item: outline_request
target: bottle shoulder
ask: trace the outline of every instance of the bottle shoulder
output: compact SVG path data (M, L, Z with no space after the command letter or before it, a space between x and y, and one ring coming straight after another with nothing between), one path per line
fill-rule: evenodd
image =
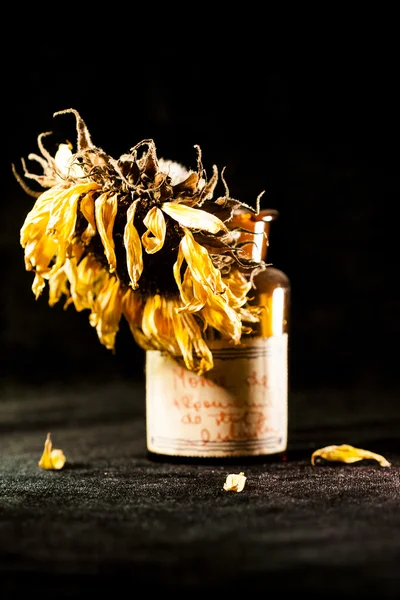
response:
M290 280L287 274L281 270L275 267L271 266L267 266L264 270L260 272L254 277L253 282L254 288L261 291L268 289L272 289L280 287L289 290L290 288Z

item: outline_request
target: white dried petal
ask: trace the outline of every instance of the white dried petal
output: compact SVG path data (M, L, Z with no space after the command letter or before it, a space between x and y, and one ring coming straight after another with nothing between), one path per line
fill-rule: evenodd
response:
M226 481L223 486L225 491L232 491L239 492L243 491L245 484L247 478L245 476L243 472L238 473L240 474L229 474L226 479Z

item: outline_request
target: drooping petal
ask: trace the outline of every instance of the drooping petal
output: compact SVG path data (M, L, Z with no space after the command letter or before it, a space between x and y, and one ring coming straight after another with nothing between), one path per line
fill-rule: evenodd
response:
M72 260L66 262L64 269L68 277L70 285L70 292L71 296L66 305L67 307L72 301L76 309L79 312L85 309L92 309L94 305L94 301L104 286L109 276L107 270L91 255L86 255L79 262Z
M247 295L252 286L251 281L242 273L237 269L232 268L228 275L222 278L223 282L226 286L226 295L229 301L229 304L234 308L240 308L247 302Z
M114 276L108 276L108 279L94 301L92 311L89 318L90 323L96 330L99 340L108 349L115 350L115 341L116 335L119 329L119 324L122 314L122 293L120 287L120 281Z
M222 280L221 272L215 268L208 252L205 248L196 242L192 234L189 230L184 228L185 234L180 243L180 248L193 278L201 284L210 292L218 294L225 292L225 286Z
M172 314L173 325L176 339L180 349L186 368L201 375L210 370L214 364L212 354L203 337L200 327L196 321L194 316L188 313L183 313L179 311L179 304L172 306L173 311Z
M32 286L32 290L34 294L36 299L38 299L42 292L46 284L46 281L44 275L39 271L41 270L36 270L34 280Z
M222 230L227 232L228 230L224 223L215 215L199 209L189 207L184 204L171 202L164 202L162 205L162 210L167 214L178 222L182 227L186 227L192 229L196 229L206 231L215 234Z
M143 270L143 264L142 247L139 235L135 226L134 225L134 218L137 206L140 201L136 199L130 206L127 212L127 220L124 231L124 245L126 250L127 268L133 290L137 288L139 280Z
M155 349L150 340L147 339L141 329L141 325L143 313L143 300L141 296L130 287L124 294L122 307L123 314L128 323L131 332L136 342L142 349L147 350Z
M47 228L47 234L51 236L57 243L69 243L74 233L77 215L77 208L78 202L82 194L85 194L91 190L98 189L99 185L90 181L85 183L81 183L60 191L54 196Z
M50 307L54 306L61 298L64 294L69 299L70 295L68 283L68 278L65 269L65 264L64 267L59 270L49 277L49 298L48 302Z
M143 313L142 326L143 335L150 343L152 348L168 353L175 358L182 359L187 368L201 375L213 367L213 360L211 352L202 336L201 329L194 316L188 313L183 313L179 311L181 304L178 299L166 299L158 294L147 299Z
M58 251L58 246L45 232L47 221L45 218L41 221L37 222L35 231L31 230L31 234L29 239L25 238L25 247L24 257L26 270L30 270L34 269L44 271L48 268Z
M166 226L164 216L161 210L156 207L152 207L148 212L143 222L148 229L142 236L142 244L148 254L153 254L161 249L164 243L166 232Z
M181 270L184 258L183 252L181 246L178 248L178 256L173 268L174 277L179 290L181 299L183 303L182 307L178 310L183 311L195 312L201 310L208 298L208 289L192 277L191 270L188 266L185 271L183 283L181 277Z
M80 210L82 214L88 222L88 226L82 234L81 236L82 242L86 244L89 243L92 238L96 233L95 210L95 202L93 197L94 191L89 192L89 193L82 197L80 205Z
M209 295L207 303L203 308L200 316L208 326L210 326L220 332L224 338L231 339L235 343L239 343L241 338L242 328L240 314L228 304L228 302L220 295Z
M166 351L175 356L178 348L174 334L173 325L171 317L168 310L168 301L163 297L157 294L148 298L144 306L142 322L142 329L144 334L152 343L154 348Z
M31 210L27 215L20 231L20 245L24 248L28 242L36 233L40 229L41 236L45 233L47 226L54 197L56 193L54 189L50 189L39 196Z
M95 216L97 228L103 245L106 257L108 261L111 273L116 270L116 264L115 245L113 235L113 229L118 207L118 194L110 194L106 192L100 195L95 202Z
M53 190L46 190L36 201L32 209L28 214L20 231L20 241L21 245L24 249L24 258L26 271L35 270L36 276L32 288L36 298L40 295L45 285L44 277L50 270L50 266L58 251L58 247L55 241L46 234L48 224L55 191Z

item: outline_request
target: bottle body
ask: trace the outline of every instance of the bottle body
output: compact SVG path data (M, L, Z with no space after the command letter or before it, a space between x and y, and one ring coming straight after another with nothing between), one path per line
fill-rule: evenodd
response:
M255 276L252 288L249 293L250 303L262 307L258 323L251 323L252 333L242 335L240 345L234 345L217 333L206 341L213 353L214 367L202 377L190 371L173 359L160 351L146 351L146 413L147 447L150 454L171 457L224 460L245 457L280 457L287 447L288 414L288 318L290 303L290 282L282 271L271 267L267 267Z

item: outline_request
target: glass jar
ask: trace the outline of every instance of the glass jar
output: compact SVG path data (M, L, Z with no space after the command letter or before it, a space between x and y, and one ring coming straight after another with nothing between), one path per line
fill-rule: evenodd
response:
M234 345L216 332L208 337L207 342L213 354L214 368L202 376L197 375L160 351L146 351L146 415L147 447L150 456L183 459L199 459L203 462L215 459L219 462L231 459L255 457L269 459L281 458L287 447L288 417L288 334L290 303L290 283L288 277L276 267L268 266L254 277L253 286L248 295L251 304L262 307L259 322L251 324L252 334L243 334L239 345ZM257 214L245 210L236 213L229 226L241 228L240 241L244 254L258 262L266 260L271 222L278 217L278 211L266 208Z

